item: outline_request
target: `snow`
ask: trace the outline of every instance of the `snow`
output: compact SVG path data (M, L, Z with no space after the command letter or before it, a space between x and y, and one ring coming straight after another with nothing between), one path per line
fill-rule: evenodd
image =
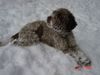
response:
M62 52L48 46L41 43L30 47L18 47L11 44L5 45L7 46L0 47L0 75L99 75L100 73L100 64L99 66L100 60L100 34L99 36L100 32L100 9L100 0L0 0L0 40L4 41L6 40L21 29L24 25L30 22L37 20L46 20L46 18L54 9L61 8L61 7L68 8L75 16L78 23L78 26L74 29L74 33L76 38L76 40L79 45L87 55L91 58L92 62L92 69L90 70L84 70L84 69L80 71L74 69L74 68L76 65L75 61L69 56L66 54L65 56Z

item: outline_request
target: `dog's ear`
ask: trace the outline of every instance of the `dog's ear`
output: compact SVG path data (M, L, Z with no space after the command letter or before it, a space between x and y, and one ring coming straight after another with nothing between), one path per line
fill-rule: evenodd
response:
M69 21L67 27L69 31L72 31L77 25L76 20L75 22L75 17L71 14L69 17Z

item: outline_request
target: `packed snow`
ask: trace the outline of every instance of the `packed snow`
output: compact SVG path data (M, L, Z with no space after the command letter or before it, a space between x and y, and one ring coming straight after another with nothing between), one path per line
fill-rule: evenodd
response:
M10 43L8 45L1 47L0 48L0 75L100 75L100 21L100 0L0 0L0 41L7 41L10 37L16 33L26 24L33 21L38 20L46 20L46 17L54 10L58 8L66 8L70 10L74 15L78 24L78 25L73 31L76 38L77 43L90 58L92 61L92 69L88 70L89 69L75 70L74 68L76 65L75 61L67 54L66 55L62 53L62 52L47 45L40 43L39 44L28 47L21 47L15 46Z

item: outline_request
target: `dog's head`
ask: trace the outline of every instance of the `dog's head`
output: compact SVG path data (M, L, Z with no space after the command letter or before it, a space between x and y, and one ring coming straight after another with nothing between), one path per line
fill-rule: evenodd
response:
M64 8L60 8L58 9L53 11L51 15L47 17L47 20L48 26L59 32L70 32L71 31L75 28L77 24L73 15L70 11Z

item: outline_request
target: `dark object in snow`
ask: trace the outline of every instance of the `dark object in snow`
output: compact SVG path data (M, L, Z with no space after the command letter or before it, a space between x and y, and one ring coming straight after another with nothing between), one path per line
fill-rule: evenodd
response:
M15 40L14 41L13 45L14 44L19 46L23 46L23 47L34 45L32 44L37 43L41 42L57 49L62 51L64 53L69 53L69 55L73 57L77 63L78 65L82 66L86 66L91 65L91 61L85 53L80 49L76 43L75 38L72 31L76 26L77 25L74 17L72 13L66 9L62 8L56 10L54 10L52 14L47 19L47 23L44 21L35 21L31 23L26 24L26 26L25 26L17 33L11 37L11 41Z

